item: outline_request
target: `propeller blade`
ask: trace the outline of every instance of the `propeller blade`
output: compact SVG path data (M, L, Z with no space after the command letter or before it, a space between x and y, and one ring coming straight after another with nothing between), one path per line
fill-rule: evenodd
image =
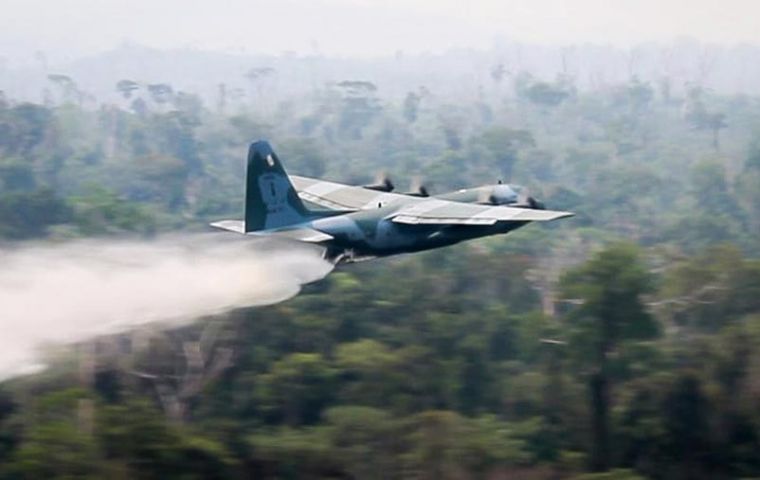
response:
M497 205L497 200L494 196L494 189L491 187L480 187L479 191L477 203L487 205Z
M363 188L379 191L386 192L390 192L394 190L395 186L389 176L386 172L381 171L376 174L374 184L364 185Z
M544 210L545 208L544 204L536 199L530 195L530 191L528 187L522 187L518 192L518 198L517 203L512 206L519 208L527 208L540 210Z
M406 194L408 195L422 197L428 197L430 196L428 188L423 184L420 177L416 176L412 180L410 187L410 191Z
M532 198L529 193L529 188L527 187L521 187L519 191L518 192L518 196L517 203L521 205L529 205L530 203L530 199Z

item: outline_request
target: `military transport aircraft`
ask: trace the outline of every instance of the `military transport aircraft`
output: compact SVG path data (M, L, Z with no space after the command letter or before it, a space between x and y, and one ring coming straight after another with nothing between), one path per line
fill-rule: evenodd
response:
M244 220L227 220L211 223L213 227L249 235L282 237L323 246L325 258L335 263L352 262L388 255L426 250L455 244L461 241L509 232L534 221L548 221L574 215L569 212L545 210L542 204L531 197L518 193L521 188L501 183L430 196L424 186L411 193L393 193L393 184L388 180L374 185L354 186L298 176L288 176L279 159L266 141L251 143L248 155Z

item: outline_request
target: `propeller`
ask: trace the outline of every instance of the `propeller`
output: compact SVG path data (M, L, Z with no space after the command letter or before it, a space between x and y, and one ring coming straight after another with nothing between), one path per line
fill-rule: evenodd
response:
M375 182L371 184L365 185L364 184L363 188L384 192L390 192L394 190L395 186L386 172L378 172L375 178Z
M523 187L518 190L518 194L517 205L524 206L522 205L528 206L532 197L529 195L529 191L528 187Z
M518 193L518 199L516 203L510 206L518 208L526 208L544 210L545 208L543 203L535 199L535 197L531 196L528 187L521 187Z
M405 194L407 195L419 197L428 197L430 196L428 188L424 185L419 177L413 177L410 187L410 191Z
M493 194L493 188L480 188L477 201L478 204L491 205L498 205L497 199Z

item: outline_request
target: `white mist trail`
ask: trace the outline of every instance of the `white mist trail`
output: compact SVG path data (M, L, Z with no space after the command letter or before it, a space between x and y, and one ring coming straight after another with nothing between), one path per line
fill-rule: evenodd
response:
M222 235L196 235L149 241L82 241L59 245L41 245L11 250L0 250L0 380L42 368L38 356L44 345L73 343L100 335L121 332L144 324L158 322L169 324L187 322L202 316L223 312L238 307L276 303L297 294L302 285L322 278L331 271L333 265L321 259L319 253L308 246L274 246L267 241L231 240Z

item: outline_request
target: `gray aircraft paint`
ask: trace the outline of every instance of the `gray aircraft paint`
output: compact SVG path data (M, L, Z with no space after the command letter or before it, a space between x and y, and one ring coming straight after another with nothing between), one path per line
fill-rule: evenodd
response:
M270 229L299 223L303 221L303 217L299 212L294 209L288 201L287 195L290 188L290 183L286 177L280 174L267 172L261 175L258 180L263 206L266 212L264 224L264 229Z
M252 143L249 150L246 180L246 209L244 222L229 220L213 223L214 227L252 235L280 236L303 242L316 243L324 246L326 257L336 262L350 261L441 247L480 237L507 233L534 221L546 221L573 215L568 212L557 212L523 207L517 208L500 205L499 200L514 201L518 196L510 186L504 185L464 189L433 197L422 197L374 190L303 177L289 176L268 143L260 141ZM307 209L303 201L319 206L320 210Z

